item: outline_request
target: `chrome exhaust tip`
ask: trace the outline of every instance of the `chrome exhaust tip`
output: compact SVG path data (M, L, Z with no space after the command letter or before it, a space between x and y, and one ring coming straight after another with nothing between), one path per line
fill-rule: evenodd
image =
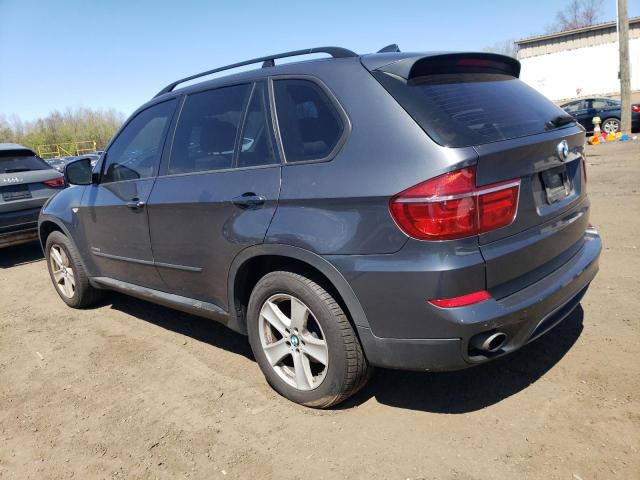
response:
M494 353L500 350L507 340L507 334L500 332L478 334L472 338L470 344L475 349L483 352Z

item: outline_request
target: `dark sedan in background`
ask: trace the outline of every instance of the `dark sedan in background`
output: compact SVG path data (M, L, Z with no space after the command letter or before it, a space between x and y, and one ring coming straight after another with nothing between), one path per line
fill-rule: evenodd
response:
M31 150L18 144L0 143L0 248L30 241L37 239L37 221L40 210L47 199L65 186L63 175L42 160Z
M604 98L586 98L566 103L560 106L571 115L589 132L593 131L593 125L592 121L593 117L600 117L601 121L601 130L606 133L616 133L620 130L621 108L620 101L614 99ZM636 131L640 130L640 104L636 103L632 105L632 131Z

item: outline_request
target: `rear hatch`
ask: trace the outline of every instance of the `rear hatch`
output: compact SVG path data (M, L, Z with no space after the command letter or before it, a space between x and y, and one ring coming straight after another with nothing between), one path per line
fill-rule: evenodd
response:
M476 186L480 187L519 179L520 187L516 217L510 225L478 235L479 247L486 262L487 287L496 298L501 298L538 280L567 261L580 249L588 222L588 202L586 197L583 159L585 132L561 109L518 79L520 66L516 59L499 55L481 53L477 54L424 54L376 55L362 58L363 64L436 143L449 148L472 147L477 151Z
M37 215L40 208L49 197L64 187L63 176L36 156L32 151L24 149L12 149L4 150L0 149L0 234L23 228L30 228L37 219Z

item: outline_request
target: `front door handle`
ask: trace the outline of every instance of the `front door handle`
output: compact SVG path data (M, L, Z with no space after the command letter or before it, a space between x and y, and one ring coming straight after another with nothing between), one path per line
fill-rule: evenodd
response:
M252 192L247 192L240 196L236 197L232 199L233 204L241 208L246 208L244 209L252 208L256 208L265 204L266 198L262 196L257 195Z
M138 210L144 207L145 206L145 202L137 198L135 198L125 204L127 207L133 210Z

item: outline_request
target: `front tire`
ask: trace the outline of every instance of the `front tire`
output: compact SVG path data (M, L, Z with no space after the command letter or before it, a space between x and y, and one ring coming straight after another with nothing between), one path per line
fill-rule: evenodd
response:
M45 246L45 253L50 277L58 295L68 306L79 309L88 307L93 305L103 297L103 291L93 288L90 284L85 270L79 255L71 241L62 232L54 231L47 238Z
M327 408L343 401L358 391L367 382L369 369L358 339L342 308L328 292L315 282L299 274L277 270L266 275L257 283L251 295L247 314L249 341L258 364L270 385L279 393L290 400L309 407Z

